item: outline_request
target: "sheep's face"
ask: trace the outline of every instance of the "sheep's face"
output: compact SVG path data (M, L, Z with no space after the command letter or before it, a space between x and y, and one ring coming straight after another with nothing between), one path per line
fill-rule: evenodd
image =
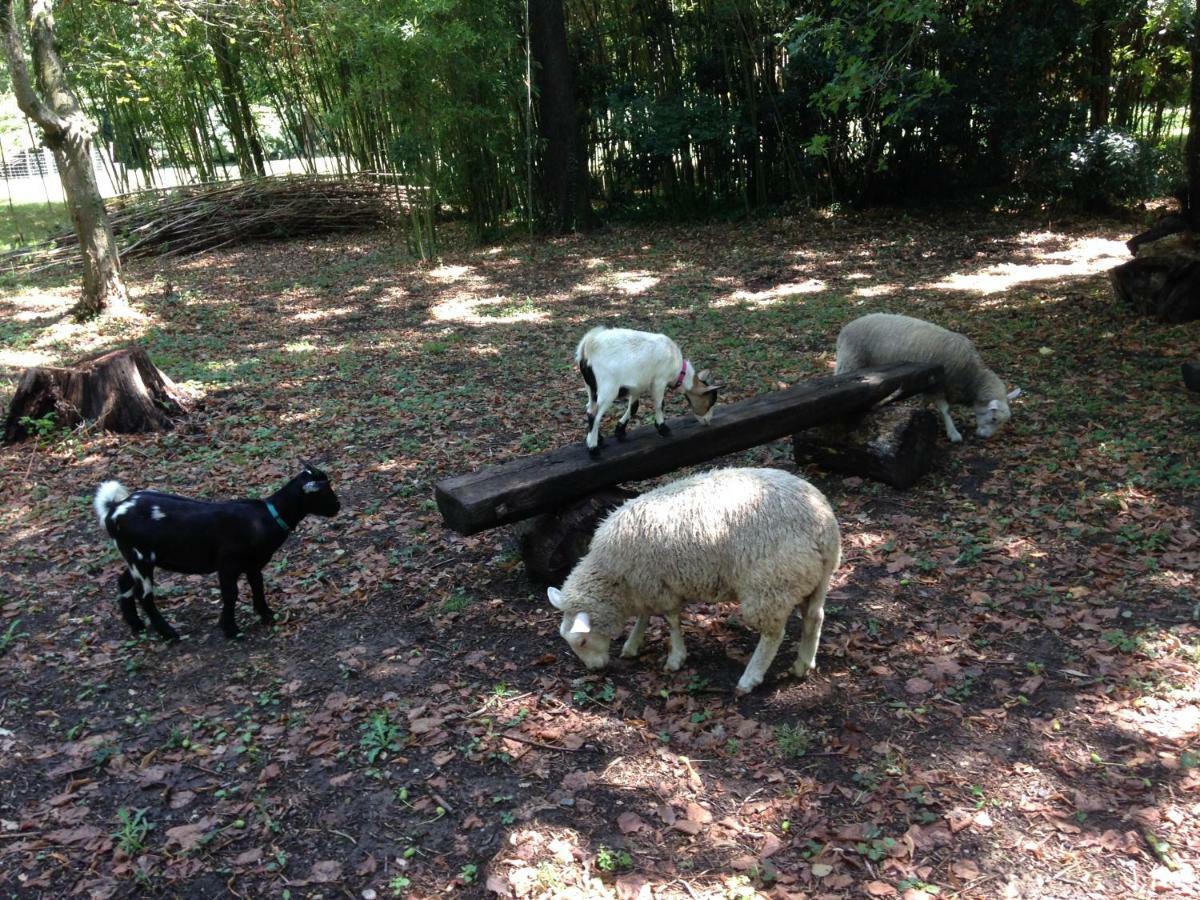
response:
M1005 423L1011 418L1011 412L1008 401L1014 400L1022 394L1021 388L1015 388L1006 395L1005 400L994 399L985 404L978 404L974 406L977 422L977 436L984 438L989 438Z
M612 637L593 629L588 613L584 612L577 613L564 611L559 633L589 670L599 670L605 668L609 661L609 654ZM557 608L562 610L563 596L558 589L552 587L547 591L551 604Z
M709 424L712 416L712 411L717 399L720 386L708 384L710 374L709 370L704 370L694 375L693 386L685 391L686 399L694 415L704 424Z
M977 422L976 435L983 438L989 438L1005 423L1012 417L1008 402L1000 400L992 400L988 403L976 405L974 409Z

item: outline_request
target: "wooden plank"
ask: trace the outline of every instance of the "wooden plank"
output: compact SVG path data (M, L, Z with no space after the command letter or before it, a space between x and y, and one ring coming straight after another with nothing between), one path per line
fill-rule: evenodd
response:
M589 457L583 439L583 421L580 425L580 440L572 445L441 481L435 487L436 499L445 524L465 536L555 509L603 487L645 479L791 435L803 429L859 413L886 400L900 399L942 385L942 367L907 363L808 380L791 388L716 407L711 424L705 427L689 415L670 420L671 434L663 438L649 425L630 432L624 443L608 437L597 460Z

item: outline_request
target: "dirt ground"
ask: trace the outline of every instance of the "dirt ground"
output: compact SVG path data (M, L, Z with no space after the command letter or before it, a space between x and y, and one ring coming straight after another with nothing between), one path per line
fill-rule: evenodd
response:
M1104 270L1125 259L1131 222L882 213L681 227L619 228L563 240L473 248L453 243L436 265L414 264L387 234L247 247L127 268L141 320L72 324L73 283L0 284L0 401L6 405L22 369L136 341L195 398L193 412L176 432L131 438L63 429L0 451L0 884L4 896L465 897L1141 897L1198 894L1200 735L1200 398L1182 390L1179 363L1200 358L1200 323L1170 327L1132 318L1112 301ZM942 443L934 473L907 492L810 468L801 471L830 497L843 529L843 563L835 577L815 676L796 681L787 644L761 689L741 699L732 690L755 641L730 607L692 606L684 619L690 656L682 673L664 674L665 624L654 623L641 658L589 675L557 635L558 616L526 578L507 528L463 538L443 528L431 495L437 479L584 438L583 394L571 354L587 326L618 323L670 332L694 362L715 369L730 402L831 371L836 331L855 315L882 310L916 314L970 334L992 368L1024 391L1009 427L988 442L974 437L968 409L955 410L965 443ZM159 573L160 605L184 641L133 640L115 607L118 556L95 522L90 499L102 479L208 498L267 494L297 471L302 456L324 462L344 503L337 519L306 521L266 569L267 595L280 621L268 632L242 602L243 638L228 642L218 630L216 578ZM787 441L711 463L793 467Z

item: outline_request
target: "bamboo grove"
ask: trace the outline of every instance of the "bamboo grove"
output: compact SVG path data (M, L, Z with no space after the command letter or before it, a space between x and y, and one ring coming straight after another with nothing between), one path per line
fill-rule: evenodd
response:
M413 239L424 254L431 251L436 209L461 213L480 236L548 209L546 125L549 117L574 116L565 139L578 142L589 208L608 214L683 215L775 205L1069 197L1100 205L1163 186L1163 177L1174 177L1187 96L1193 0L528 0L399 0L140 0L136 3L78 2L61 6L59 29L64 53L95 120L123 163L149 171L164 165L191 166L201 179L220 179L233 164L243 173L263 173L272 158L331 159L345 170L394 173L410 192ZM565 24L567 73L533 44L534 91L526 84L527 15L534 31L548 14ZM545 85L571 84L574 109L543 103Z

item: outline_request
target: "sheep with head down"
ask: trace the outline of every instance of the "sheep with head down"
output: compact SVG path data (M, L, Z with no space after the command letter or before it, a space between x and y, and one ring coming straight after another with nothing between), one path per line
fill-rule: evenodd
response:
M549 588L550 603L562 612L560 634L590 670L607 666L611 641L620 635L628 618L637 619L620 655L625 658L638 656L650 615L664 615L670 626L670 647L665 670L678 671L687 657L679 616L685 602L740 602L740 619L760 633L759 643L736 688L747 693L759 685L782 644L789 615L798 605L803 611L803 631L793 672L801 677L813 669L823 618L824 597L840 560L840 532L831 507L820 491L799 477L776 469L732 468L712 471L667 484L619 506L597 529L588 552L568 576L561 590Z
M883 366L903 362L941 364L944 370L944 388L929 395L942 416L947 436L951 442L959 443L962 439L949 413L949 403L972 405L976 416L976 436L989 438L1012 417L1009 402L1022 394L1019 388L1007 393L1004 382L991 370L985 367L974 345L966 336L917 318L895 314L875 313L855 319L842 328L837 340L836 373L842 374L873 366Z

